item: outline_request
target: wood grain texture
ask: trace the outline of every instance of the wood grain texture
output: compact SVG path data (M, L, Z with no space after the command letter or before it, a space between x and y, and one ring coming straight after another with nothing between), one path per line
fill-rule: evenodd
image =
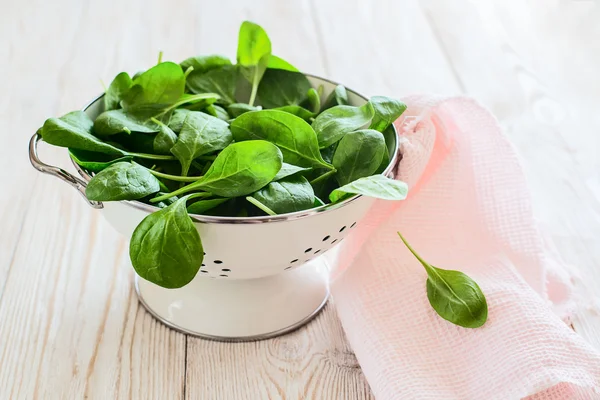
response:
M97 213L86 206L77 193L52 177L37 175L26 159L27 142L46 117L77 109L101 91L100 79L106 83L121 70L134 72L155 62L159 50L175 62L196 53L223 53L234 59L238 25L247 18L264 26L272 38L274 52L305 71L338 80L363 93L399 96L416 92L461 93L475 96L496 114L521 155L530 182L536 214L562 257L581 271L578 291L596 293L600 284L600 223L600 135L600 81L595 77L600 66L600 11L597 1L534 0L518 1L419 0L366 2L358 0L295 1L257 0L202 2L186 0L171 3L158 0L54 1L33 0L3 4L0 22L0 135L5 145L0 148L0 175L5 189L0 194L0 399L66 398L205 399L371 399L367 383L348 344L332 303L310 324L284 337L255 343L224 344L184 336L157 323L138 303L132 287L126 244ZM600 348L600 317L592 308L573 322L577 331ZM55 165L68 165L63 150L44 148L42 157Z

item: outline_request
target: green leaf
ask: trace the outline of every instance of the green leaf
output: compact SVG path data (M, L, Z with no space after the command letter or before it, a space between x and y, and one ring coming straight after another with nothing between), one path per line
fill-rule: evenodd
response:
M282 214L294 212L312 208L314 203L314 191L307 179L300 175L290 176L283 179L269 184L252 195L256 199L261 203L273 211L278 214Z
M152 133L158 131L158 127L153 124L148 123L132 114L125 111L126 110L119 109L104 112L98 116L94 122L94 132L98 135L104 136L113 135L119 133L128 133L135 132Z
M235 141L240 142L247 140L267 140L277 145L281 150L285 162L304 167L318 167L332 169L334 167L323 160L319 151L316 135L310 125L300 118L285 112L277 110L263 110L245 113L234 120L230 127Z
M288 62L286 61L281 58L271 54L267 66L267 68L272 69L277 69L290 71L295 72L299 72L299 70Z
M187 210L189 214L202 214L209 210L214 208L228 200L228 198L216 198L218 199L200 200L188 206Z
M235 103L227 106L227 109L229 113L234 118L236 118L243 114L247 112L254 111L258 111L262 109L260 107L252 106L249 105L244 103Z
M382 174L389 165L391 161L391 157L395 149L395 144L398 139L397 135L392 125L391 125L383 131L384 140L385 138L386 148L382 161L379 167L376 172L378 174Z
M232 65L230 60L226 57L218 55L208 55L206 56L201 56L191 57L181 62L180 65L182 71L186 71L190 67L194 68L192 72L202 74L211 70L217 68L225 66Z
M222 107L218 105L214 104L206 107L203 111L204 112L210 115L218 118L224 121L229 121L231 118L228 112Z
M315 116L315 113L301 106L295 105L288 105L290 106L285 106L276 108L273 110L277 110L289 113L303 119L304 120L308 122L309 121Z
M267 67L271 54L271 43L269 38L265 31L258 25L245 20L240 27L238 39L237 62L241 67L241 73L252 85L252 91L250 97L249 104L253 106L259 83Z
M358 179L369 176L376 172L382 161L386 148L384 137L381 133L375 130L367 129L347 133L339 142L333 157L332 163L337 170L336 179L340 185L345 185Z
M273 108L294 105L299 105L307 100L307 93L311 87L310 83L306 77L301 73L275 69L267 69L263 76L259 86L257 96L260 103L264 108Z
M349 105L348 95L346 89L343 85L337 85L334 90L330 94L324 103L322 109L324 111L335 106L340 105Z
M189 113L194 112L185 108L175 109L168 122L168 126L175 132L180 132L183 126L183 122L184 122Z
M387 200L405 200L408 190L408 186L404 182L388 178L382 175L374 175L359 179L332 191L329 196L331 202L335 203L357 194Z
M238 71L235 66L228 65L213 69L207 72L201 72L193 71L187 78L187 85L192 93L216 93L221 97L220 101L225 104L230 104L235 103L235 93Z
M159 191L160 187L159 181L145 168L137 164L128 162L119 162L111 165L92 177L86 188L86 196L89 200L100 201L136 200Z
M307 95L307 102L309 107L315 115L319 113L321 105L320 104L320 96L316 89L315 89L311 87L308 91L306 97Z
M92 134L93 122L83 111L75 111L58 118L50 118L46 120L40 131L43 140L50 144L57 146L90 151L119 156L125 156L126 152L103 141Z
M165 154L163 155L171 154L171 150L177 142L178 138L174 131L166 125L158 120L153 121L159 126L159 130L155 136L153 142L153 152L157 154Z
M298 173L301 172L309 171L311 169L309 168L305 168L290 164L284 162L281 168L277 174L273 179L273 181L277 181Z
M179 195L193 191L205 191L221 197L240 197L254 192L271 182L281 168L282 164L282 157L281 152L276 146L269 142L261 140L254 140L230 144L218 155L205 175L199 180L173 192L168 194L168 196ZM166 196L161 196L150 200L156 202L164 200Z
M101 171L114 163L131 161L134 156L125 156L117 158L101 153L86 151L85 150L69 149L70 156L77 164L87 171L96 173Z
M130 244L130 259L137 274L141 277L164 288L180 288L191 282L199 270L203 260L203 248L199 234L186 210L186 196L170 205L145 217L133 232Z
M232 136L227 123L219 119L203 113L197 112L190 112L184 121L176 143L171 149L171 153L179 159L182 165L182 175L187 175L192 161L199 156L223 149L232 142Z
M477 328L482 326L486 322L488 314L488 308L486 299L484 294L476 282L468 276L460 271L439 269L422 259L398 231L398 235L413 255L416 257L426 270L428 277L426 285L427 287L427 296L431 305L440 317L454 324L467 328Z
M369 101L372 105L374 109L374 116L369 128L374 129L383 133L406 109L407 105L397 100L383 96L374 96Z
M160 105L176 103L180 99L184 93L185 87L185 79L184 74L179 65L171 62L163 62L151 68L133 80L133 85L129 91L124 97L121 103L124 109L128 110L137 107L147 105Z
M369 102L364 105L359 107L341 105L333 107L319 114L312 125L317 135L320 148L324 148L329 146L340 140L347 133L360 129L369 125L373 117L374 113L373 107Z
M113 110L120 108L120 102L125 94L128 92L133 84L133 82L128 73L122 72L115 77L109 86L105 93L104 100L105 107L105 111Z

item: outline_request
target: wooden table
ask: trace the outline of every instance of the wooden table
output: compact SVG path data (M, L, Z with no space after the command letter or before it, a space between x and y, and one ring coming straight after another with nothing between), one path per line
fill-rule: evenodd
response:
M97 2L77 0L4 2L0 16L0 118L2 187L0 201L0 399L56 398L227 399L305 398L318 399L364 399L373 397L344 335L332 304L314 321L293 334L257 343L221 344L184 336L156 322L139 304L133 290L126 243L73 190L57 180L34 172L26 157L27 140L46 119L80 107L103 90L99 80L107 82L121 70L133 72L154 64L160 49L174 62L193 54L223 53L234 58L239 23L246 18L264 25L272 39L274 51L303 70L335 79L363 93L396 96L417 92L471 94L488 106L498 117L523 158L538 217L564 259L580 268L582 278L596 294L600 286L600 112L600 2L589 0L468 1L464 0L387 0L375 2L360 0L224 0L212 1L106 0ZM573 322L576 330L600 348L600 317L592 309ZM47 149L44 158L67 166L63 150Z

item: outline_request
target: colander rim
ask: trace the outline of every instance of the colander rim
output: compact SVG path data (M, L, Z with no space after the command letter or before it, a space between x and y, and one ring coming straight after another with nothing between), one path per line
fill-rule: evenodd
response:
M196 214L189 214L194 222L206 223L229 224L249 224L275 222L294 220L308 217L319 214L333 211L343 207L359 199L363 195L356 195L338 203L332 204L328 204L307 210L273 216L233 217L215 216L211 216ZM392 128L395 134L395 144L394 151L389 164L381 174L389 176L396 164L398 156L399 142L395 126L392 123ZM150 213L160 210L160 207L149 205L139 201L132 201L124 200L119 202L140 210ZM80 175L86 182L90 182L91 176L80 167L71 156L70 158L72 163ZM339 85L339 83L332 80L311 74L305 74L303 75L335 85ZM95 98L84 106L82 111L87 111L91 106L104 97L104 93ZM368 101L367 97L351 89L344 85L347 91L363 99Z

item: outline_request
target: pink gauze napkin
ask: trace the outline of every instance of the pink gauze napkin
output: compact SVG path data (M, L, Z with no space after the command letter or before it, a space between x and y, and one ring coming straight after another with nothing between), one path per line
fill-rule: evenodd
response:
M377 201L367 216L341 246L337 268L333 273L332 294L346 334L377 400L398 399L581 399L600 399L600 355L559 317L552 305L568 304L571 297L569 278L545 249L534 222L526 183L516 154L493 116L475 101L464 97L449 98L414 96L404 99L409 108L396 123L400 136L402 157L396 178L409 183L409 197L403 202ZM490 312L487 323L480 329L464 329L441 319L429 305L425 291L426 273L396 235L401 232L421 256L436 267L461 270L476 280L486 295Z

